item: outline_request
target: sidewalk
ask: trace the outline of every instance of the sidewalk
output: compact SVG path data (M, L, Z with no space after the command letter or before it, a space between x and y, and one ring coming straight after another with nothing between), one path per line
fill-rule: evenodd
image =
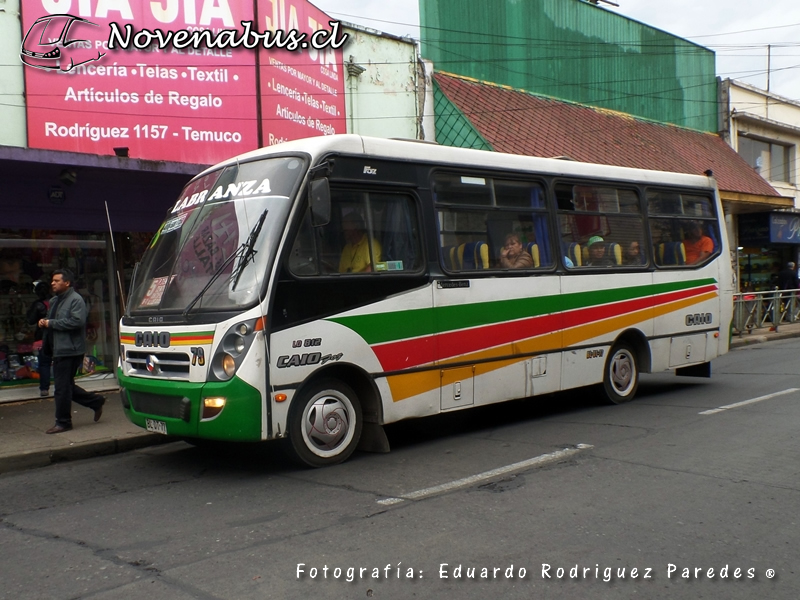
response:
M118 392L118 384L113 376L92 379L80 378L79 385L88 391L100 393L107 398L100 422L93 422L93 411L73 403L73 430L64 433L48 435L43 432L54 423L54 398L40 398L38 386L0 389L0 473L39 467L54 463L122 452L176 440L162 435L150 433L130 423L124 414Z
M796 337L800 337L800 323L779 325L778 331L771 331L769 328L755 329L741 335L734 335L731 341L731 349L743 346Z
M131 424L124 415L119 397L116 379L110 375L79 379L79 385L88 391L102 393L107 399L101 421L93 423L93 412L74 403L73 431L48 436L44 431L52 425L54 420L53 398L40 399L38 386L0 389L0 473L44 466L57 462L117 453L176 440L173 438L147 432ZM731 347L736 348L775 340L800 337L800 323L780 326L777 332L759 329L732 339Z

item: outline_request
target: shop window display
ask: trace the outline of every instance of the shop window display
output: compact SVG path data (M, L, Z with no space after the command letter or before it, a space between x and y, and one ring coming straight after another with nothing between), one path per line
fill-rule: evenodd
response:
M30 324L26 316L31 305L37 298L33 288L36 281L49 282L51 273L56 269L65 268L75 273L75 288L85 300L88 309L87 328L87 356L85 362L85 371L113 371L117 332L115 324L116 314L110 302L114 290L110 288L108 249L105 234L32 230L0 230L0 386L35 383L38 377L38 347L35 343L36 324Z
M778 281L778 273L788 259L780 251L762 248L744 248L739 251L739 267L741 286L741 291L770 291L776 288Z

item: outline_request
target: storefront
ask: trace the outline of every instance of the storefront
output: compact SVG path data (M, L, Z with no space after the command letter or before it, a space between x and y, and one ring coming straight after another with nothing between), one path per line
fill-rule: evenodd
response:
M0 199L0 396L5 385L36 384L35 325L29 323L26 315L35 298L34 284L40 280L49 284L52 272L57 269L69 269L75 276L74 286L87 303L87 365L98 370L113 370L117 360L118 344L118 322L124 299L119 282L126 291L133 267L169 208L187 180L204 166L15 148L0 147L0 181L4 187Z
M763 212L738 215L738 256L739 278L741 291L769 291L776 287L779 273L790 260L800 265L800 214L789 212Z

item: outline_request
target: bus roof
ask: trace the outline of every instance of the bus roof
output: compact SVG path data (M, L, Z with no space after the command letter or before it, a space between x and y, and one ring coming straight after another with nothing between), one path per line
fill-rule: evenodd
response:
M641 169L575 161L571 159L534 157L473 149L445 146L430 142L369 137L352 134L339 134L330 136L318 136L291 141L259 149L231 158L209 168L203 174L236 162L267 157L274 154L301 152L309 154L312 159L312 165L317 163L319 157L333 153L349 155L362 155L377 159L390 159L482 168L507 169L545 175L602 178L625 180L654 184L709 188L716 188L716 181L710 176Z

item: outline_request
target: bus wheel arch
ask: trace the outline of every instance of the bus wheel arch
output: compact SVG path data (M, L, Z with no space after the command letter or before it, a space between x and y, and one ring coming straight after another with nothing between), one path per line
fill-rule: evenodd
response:
M635 330L629 330L620 335L610 349L604 367L602 388L605 398L614 405L632 401L637 391L640 372L650 370L650 356L649 347L646 339L642 333Z
M648 340L644 333L637 329L628 329L618 336L615 345L620 342L624 342L631 346L635 352L638 367L641 373L650 373L652 369L652 363L650 347Z
M361 369L346 365L338 365L316 371L298 390L289 410L287 429L288 434L287 446L294 458L304 466L319 467L337 464L346 460L358 446L365 420L373 420L376 416L380 419L380 412L376 407L377 392L371 379Z

